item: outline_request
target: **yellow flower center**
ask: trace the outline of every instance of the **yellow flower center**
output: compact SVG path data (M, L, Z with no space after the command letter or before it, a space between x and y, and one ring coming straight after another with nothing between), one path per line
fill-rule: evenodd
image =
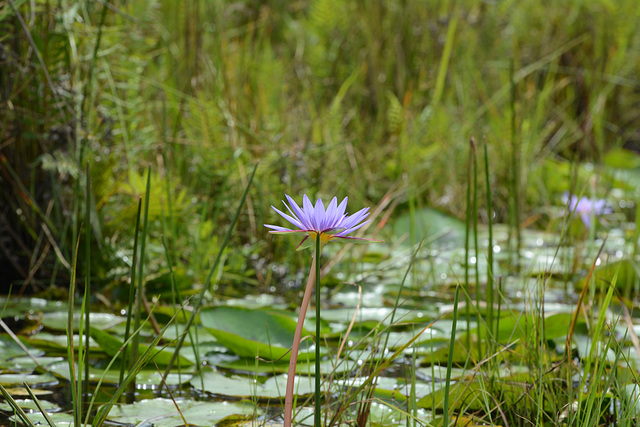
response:
M322 233L312 232L314 233L309 233L310 236L313 240L315 244L318 234L320 237L320 245L322 249L330 240L333 236L331 234L327 233Z

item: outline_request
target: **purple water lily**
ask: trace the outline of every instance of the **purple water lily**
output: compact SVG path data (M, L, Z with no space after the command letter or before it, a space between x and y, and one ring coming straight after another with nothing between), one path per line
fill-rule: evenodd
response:
M567 194L564 195L565 203L568 203L569 211L574 212L579 215L582 221L587 228L591 229L591 216L598 216L609 213L611 212L611 208L607 206L605 199L592 199L585 197L578 197L572 194L569 199Z
M291 229L274 225L263 224L267 227L272 229L269 233L280 234L307 234L298 246L299 250L312 246L318 236L320 236L322 246L334 239L339 239L350 242L371 242L377 240L354 237L348 235L370 222L370 220L362 222L369 214L369 208L364 208L351 215L346 214L347 197L338 205L336 196L332 199L326 209L321 199L318 199L314 207L307 195L303 195L303 205L301 209L290 196L285 195L289 203L283 202L290 214L285 213L273 206L272 207L276 212L298 229Z

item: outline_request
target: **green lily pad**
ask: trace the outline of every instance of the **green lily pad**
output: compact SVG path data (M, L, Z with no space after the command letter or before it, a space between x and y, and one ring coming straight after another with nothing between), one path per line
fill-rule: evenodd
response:
M61 362L53 363L46 367L47 370L58 377L71 381L71 376L68 362L63 361ZM117 384L119 379L119 370L113 369L108 371L103 380L104 383L109 384ZM90 367L89 374L90 381L97 381L101 378L104 371L96 368ZM84 371L82 375L84 379ZM77 364L75 370L77 371Z
M0 360L6 360L18 356L25 355L25 351L21 348L19 344L17 343L11 338L5 335L0 335ZM40 352L35 350L30 346L27 345L27 348L34 354L39 354Z
M247 358L259 356L261 358L272 360L288 360L296 326L296 322L288 316L270 310L258 309L254 310L238 307L229 307L221 306L202 311L200 316L204 327L217 339L219 343L238 355ZM301 351L310 347L302 343ZM303 331L303 336L309 335L309 332Z
M244 358L223 362L217 364L218 367L231 370L242 373L253 374L259 373L264 374L276 374L287 373L289 368L288 362L271 362L265 363L261 362L257 364L255 358L249 359ZM322 373L336 372L336 374L355 371L358 367L357 361L343 358L336 365L336 361L324 359L320 361L320 368ZM315 375L315 363L312 358L307 359L306 354L299 358L296 367L296 373L303 375Z
M58 412L54 413L50 413L48 414L51 419L54 423L56 427L61 427L70 426L74 425L74 419L72 415L65 413ZM33 413L28 413L27 416L31 421L34 425L47 426L48 423L44 416L39 412L35 412ZM19 423L17 424L23 425L22 420L14 415L10 419Z
M68 313L63 311L55 311L57 312L45 313L42 318L42 324L47 328L59 331L66 331L68 323ZM109 313L92 312L90 315L90 320L92 327L103 329L114 326L125 321L125 318ZM81 321L84 321L84 317L81 317L81 313L77 312L73 314L74 330L77 330Z
M31 358L27 356L20 356L11 359L4 364L0 364L0 368L17 372L25 372L30 373L39 366L44 367L53 363L60 362L64 360L62 357L56 357L42 356L34 357L35 361Z
M248 402L209 402L179 399L175 401L163 398L157 398L136 402L129 405L119 405L112 408L108 417L109 421L126 425L152 425L156 427L173 427L179 425L184 425L184 419L190 426L208 426L215 425L220 421L233 415L254 416L261 415L261 410Z
M286 385L286 375L277 375L269 378L262 384L252 377L227 376L218 372L207 371L203 373L202 380L204 387L204 391L217 395L230 396L247 399L255 398L267 400L284 398ZM297 376L295 380L294 393L299 396L312 394L315 390L314 377ZM201 380L197 374L192 381L192 384L200 385Z
M409 244L412 240L418 243L426 232L428 240L445 240L450 245L454 245L459 246L464 245L466 226L463 221L432 208L425 208L416 210L414 217L413 231L411 227L411 215L407 213L401 216L395 221L393 231L396 239L408 235L413 232L413 239L404 239Z
M89 380L93 382L97 382L102 379L103 384L117 385L120 377L120 370L119 366L112 366L112 369L108 371L98 368L90 367L89 372ZM162 373L154 369L147 369L139 372L136 376L136 383L146 385L150 388L157 385L162 384ZM71 379L68 362L59 362L48 365L46 369L53 374L59 377L67 380ZM167 385L178 385L188 383L192 377L192 372L183 372L179 375L178 373L170 373L167 377L165 381Z
M616 278L615 285L616 289L634 289L634 282L638 280L640 269L636 262L628 259L623 259L623 260L607 263L595 268L592 277L592 281L594 277L598 282L603 281L605 283L613 283L613 279ZM575 286L577 290L582 290L587 283L586 276L578 281ZM600 283L597 283L596 289L600 289Z
M116 338L105 332L91 327L91 336L110 357L120 356L123 344L121 340ZM172 348L156 348L153 351L152 361L159 365L166 366L171 359L174 351ZM193 365L193 362L182 355L182 352L189 350L186 348L181 350L181 355L176 359L176 363L183 367ZM145 344L139 344L139 354L142 354L148 350L149 345Z
M52 352L59 354L60 352L66 355L68 346L68 340L66 335L62 334L53 334L46 332L42 332L27 338L30 343L34 346L44 350L49 354ZM90 337L89 340L89 345L92 350L99 350L100 348L98 344ZM74 345L77 350L80 340L79 335L74 334L73 339Z
M57 384L58 380L51 374L46 373L44 374L33 374L29 375L19 374L0 374L0 382L3 386L20 385L24 383L31 385L48 385Z
M34 400L29 399L14 399L15 403L24 410L39 411L39 410ZM47 400L40 400L40 404L46 411L50 412L59 411L61 407ZM2 402L0 405L0 410L2 411L13 412L13 407L6 402Z

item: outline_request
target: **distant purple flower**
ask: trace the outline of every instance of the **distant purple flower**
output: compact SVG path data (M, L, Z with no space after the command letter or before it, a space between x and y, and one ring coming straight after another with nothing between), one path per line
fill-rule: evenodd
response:
M574 212L579 215L582 221L587 228L591 229L591 216L599 216L605 214L610 213L611 209L607 205L605 199L592 199L585 197L578 198L578 197L572 194L569 200L567 193L564 197L566 203L568 203L569 211Z
M376 240L353 237L348 235L370 222L370 220L362 222L369 214L369 208L364 208L351 215L346 215L347 196L338 206L336 197L333 198L326 209L321 199L318 199L314 207L307 196L303 195L303 205L301 209L290 196L285 195L289 203L283 202L291 215L285 213L272 206L277 213L298 229L291 229L273 225L263 224L273 230L269 233L280 234L307 234L298 246L299 250L311 246L319 235L322 247L332 239L339 239L350 242L371 242ZM307 240L309 236L313 240Z

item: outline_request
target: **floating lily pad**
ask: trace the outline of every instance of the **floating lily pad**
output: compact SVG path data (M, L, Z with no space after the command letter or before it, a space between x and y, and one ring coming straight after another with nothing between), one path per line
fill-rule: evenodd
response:
M105 332L91 327L91 336L110 357L119 356L121 353L123 343L120 339L116 338ZM174 350L171 348L162 348L157 347L151 351L153 351L152 361L159 365L166 366L172 358ZM183 356L183 353L189 352L189 348L183 348L176 361L180 366L184 367L193 365L192 361ZM139 354L142 354L148 350L149 345L145 344L139 344Z
M386 326L390 325L393 313L396 312L393 317L394 323L403 322L424 321L422 312L400 308L396 308L395 310L391 307L363 307L356 312L356 308L342 308L323 310L321 314L322 319L326 321L344 323L348 324L353 319L355 314L356 325L366 327L368 330L376 326L380 323Z
M24 410L28 410L37 412L39 410L34 400L28 399L14 399L15 403ZM40 400L40 404L46 411L51 412L59 411L60 407L52 402L45 400ZM0 410L2 411L13 412L13 407L6 402L2 402L0 405Z
M103 384L117 385L120 377L120 367L115 365L108 371L98 368L90 367L89 372L89 380L93 382L97 382L102 379ZM162 373L154 369L147 369L139 372L136 376L136 383L139 385L144 385L152 387L162 385ZM46 369L53 374L67 380L71 379L68 362L59 362L48 365ZM178 373L170 373L167 377L165 381L167 385L178 385L188 383L192 377L192 372L183 372L179 375Z
M169 399L157 398L142 401L127 405L119 405L112 408L108 417L109 421L126 425L152 425L156 427L173 427L179 425L184 425L184 421L193 426L211 426L226 418L234 415L249 416L255 416L260 415L262 411L249 402L240 402L236 403L226 402L209 402L177 399L175 402Z
M57 353L63 352L66 356L68 345L68 340L66 334L53 334L46 332L41 332L28 338L28 341L34 346L44 350L50 353L52 352ZM98 344L90 337L89 340L89 347L94 350L99 350L100 348ZM80 337L75 333L73 340L75 348L79 348ZM84 343L84 336L83 341Z
M399 393L386 390L376 389L374 393L374 400L371 404L369 418L371 425L386 426L407 426L406 418L407 420L406 402L403 409L399 406L399 402L384 398L385 395L395 396ZM424 415L418 419L424 419L425 411L420 409L422 415Z
M8 299L4 297L0 297L0 306L4 317L23 317L27 313L31 313L48 312L66 310L67 304L64 302L57 300L41 298L22 298L13 296L9 296Z
M65 413L58 412L54 413L50 413L48 414L51 419L54 423L56 427L61 427L70 426L74 425L74 419L72 415ZM44 416L40 412L28 413L27 416L31 421L34 425L47 426L48 423ZM23 425L22 420L14 415L10 419L19 423L17 424Z
M68 313L61 311L55 311L57 312L45 313L42 318L42 324L47 328L60 331L66 331L68 324ZM91 326L100 329L105 329L116 325L125 321L125 318L109 313L92 312L90 315ZM74 330L78 329L80 322L84 322L84 317L81 317L81 313L77 312L73 314Z
M221 373L208 371L203 373L202 380L204 384L204 391L218 395L227 396L231 396L248 399L253 398L265 399L284 398L286 383L286 375L277 375L269 378L262 384L252 377L227 376ZM297 376L295 380L294 393L299 396L312 394L315 390L314 377L306 377ZM201 381L199 376L196 375L192 381L193 384L199 385Z
M71 376L68 362L64 361L62 362L54 363L46 367L47 370L53 374L69 381L71 380ZM117 384L119 377L119 371L114 369L107 372L103 381L105 384ZM97 382L102 376L105 371L96 368L90 367L89 372L89 380ZM84 372L81 372L82 375L84 379ZM76 367L76 373L77 371L77 365Z
M6 364L0 365L3 369L10 370L17 372L25 372L30 373L39 366L43 367L53 363L60 362L65 360L61 357L38 356L33 359L27 356L21 356L10 359Z
M21 397L29 398L30 394L24 386L17 386L13 387L5 387L8 393L14 398ZM42 389L38 388L30 387L32 393L37 396L48 396L54 393L53 391L48 389Z
M296 326L296 322L288 316L268 310L260 309L255 310L238 307L228 307L222 306L204 310L201 313L202 324L220 343L236 354L242 357L259 357L271 360L288 359ZM301 352L306 348L303 342L301 346ZM310 335L305 330L302 335Z
M26 355L22 347L11 338L5 335L0 335L0 360L6 360L17 356ZM27 348L34 354L41 354L41 352L34 350L33 347L27 345Z
M58 380L51 374L46 373L44 374L33 374L29 375L21 374L0 374L0 382L3 386L20 385L24 383L31 385L54 385L58 383Z
M239 358L241 359L232 360L218 363L217 366L226 369L232 370L240 373L253 374L276 374L287 373L289 368L288 362L259 362L256 366L256 359ZM355 360L340 359L337 366L335 360L322 359L320 364L320 368L323 373L333 372L337 373L351 372L356 370L358 366ZM315 375L315 363L311 358L307 359L306 354L299 358L296 367L296 373L303 375Z
M616 261L601 265L595 268L592 277L593 278L598 281L596 289L601 289L602 280L604 284L613 283L615 277L615 285L616 289L634 289L634 284L638 279L640 275L640 266L635 262L625 258L624 260ZM582 290L587 283L586 280L586 276L576 283L576 289Z
M216 342L215 337L208 332L205 328L199 327L195 327L194 324L191 328L191 334L187 334L184 341L184 344L191 344L191 338L192 336L195 342L196 338L196 332L197 334L197 342L201 345L204 343ZM177 332L174 325L170 325L165 331L163 337L165 340L172 341L177 339L183 333L184 329L184 325L179 325Z
M437 240L446 241L448 245L452 245L459 246L464 245L464 241L466 229L465 223L454 217L432 208L424 208L416 210L413 217L414 221L413 228L411 223L412 217L408 212L396 219L393 230L396 239L413 233L413 239L405 239L404 241L408 243L412 241L418 243L426 232L428 240Z

